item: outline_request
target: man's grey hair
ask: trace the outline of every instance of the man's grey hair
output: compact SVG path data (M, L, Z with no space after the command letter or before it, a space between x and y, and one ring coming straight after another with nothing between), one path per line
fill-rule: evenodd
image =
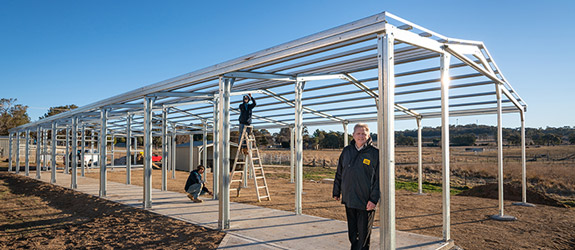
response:
M359 128L365 128L366 131L369 135L370 130L367 124L363 123L357 123L354 127L354 134L358 127Z

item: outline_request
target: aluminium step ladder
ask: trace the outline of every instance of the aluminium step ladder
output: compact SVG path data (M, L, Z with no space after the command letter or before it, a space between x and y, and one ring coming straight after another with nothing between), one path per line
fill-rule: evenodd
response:
M258 200L258 202L266 198L271 201L271 197L269 191L258 147L257 146L255 137L253 133L253 126L244 126L244 130L240 139L240 141L233 166L231 170L230 182L230 186L234 186L234 183L238 183L237 188L230 188L230 191L237 191L237 197L239 197L241 189L247 187L247 183L248 177L254 180L254 185Z

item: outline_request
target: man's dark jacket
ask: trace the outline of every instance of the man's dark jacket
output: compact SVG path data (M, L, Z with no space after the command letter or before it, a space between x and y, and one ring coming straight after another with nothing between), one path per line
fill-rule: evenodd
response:
M256 102L254 98L253 97L251 98L252 104L250 104L246 102L241 103L239 106L240 111L239 122L241 124L250 125L252 121L252 109L256 106Z
M190 174L186 182L185 187L185 191L187 191L190 186L194 184L201 183L203 183L201 176L197 170L193 170Z
M347 207L357 209L366 210L367 202L370 201L377 205L380 196L379 183L379 150L373 146L370 138L366 143L365 147L358 151L355 145L355 140L351 141L350 145L344 148L340 156L334 182L333 191L333 196L338 197L342 194L341 201Z

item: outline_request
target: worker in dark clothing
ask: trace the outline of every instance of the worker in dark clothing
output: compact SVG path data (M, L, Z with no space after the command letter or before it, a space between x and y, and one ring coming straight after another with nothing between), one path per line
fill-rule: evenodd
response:
M239 122L239 139L238 143L241 142L242 135L244 130L244 127L250 125L252 121L252 111L255 106L256 106L256 101L255 101L250 92L250 94L243 96L243 101L239 106L240 111ZM243 146L241 150L246 151L243 153L247 153L247 148L246 150ZM250 105L249 102L251 99L252 103Z
M337 170L334 181L333 192L334 199L342 202L345 206L348 225L348 234L352 250L357 249L369 249L371 230L374 221L376 204L379 200L380 195L379 184L379 150L372 145L368 125L360 123L354 127L353 139L349 145L343 149L339 159Z
M212 196L212 192L210 192L204 184L204 180L202 180L202 175L206 169L203 165L199 165L196 169L191 172L186 182L185 186L185 190L188 194L188 198L194 202L200 203L204 201L197 197L206 193Z

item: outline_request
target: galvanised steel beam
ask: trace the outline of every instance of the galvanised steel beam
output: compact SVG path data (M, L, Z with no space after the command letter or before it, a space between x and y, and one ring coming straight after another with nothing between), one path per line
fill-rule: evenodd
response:
M7 171L12 172L13 166L13 133L9 133L9 170Z
M442 131L441 135L442 143L442 211L443 231L442 229L443 240L446 242L451 240L450 233L450 178L450 152L449 119L449 101L450 75L449 68L451 56L445 52L441 58L440 64L441 70L441 113Z
M516 202L511 204L516 205L530 207L534 207L535 205L527 202L527 194L526 165L526 161L525 134L525 115L524 111L520 111L521 127L521 156L522 174L521 178L522 186L522 198L521 202Z
M501 100L502 90L502 84L496 84L495 87L496 87L498 107L497 118L497 144L498 146L497 151L498 173L498 195L499 213L490 217L495 220L510 221L517 220L514 216L504 214L504 187L503 164L503 145L502 122L502 104Z
M253 72L255 71L247 72L243 72L239 71L241 72L231 72L223 74L224 77L231 78L237 78L258 79L272 80L281 81L296 81L296 77L294 75L282 74L277 74L261 72Z
M100 170L100 176L99 197L107 197L107 129L108 109L101 109L101 120L99 136L99 156L98 163Z
M17 131L16 134L16 166L15 173L18 174L20 170L20 146L21 134L20 136L21 131Z
M70 132L69 125L66 125L65 132L66 133L65 140L65 153L64 162L65 164L64 173L67 174L69 173L70 161L69 155L70 151L69 146L70 148Z
M422 185L422 181L423 177L422 173L422 169L423 161L422 163L423 158L422 153L422 117L417 117L416 120L418 132L418 194L423 194Z
M295 140L295 125L291 125L290 128L290 182L288 183L294 183L295 173L295 162L296 154L295 147L296 149Z
M131 179L132 151L131 153L132 147L132 124L133 116L132 114L128 114L127 118L126 129L126 184L130 185L131 183Z
M219 179L221 169L220 164L219 138L220 136L219 130L217 129L219 125L219 107L220 105L219 96L215 96L213 100L213 121L212 125L214 129L212 129L213 137L213 164L212 168L213 174L212 172L213 188L213 199L220 199L220 177ZM189 140L192 142L194 140ZM190 137L193 138L193 136ZM189 159L192 160L192 158Z
M490 79L496 82L497 84L506 85L506 82L500 79L492 73L488 71L489 70L483 68L473 61L469 59L463 55L454 50L449 47L445 47L445 50L462 61L468 64L469 66L478 71ZM525 107L505 88L501 88L502 91L510 101L512 101L518 109L522 109L525 110Z
M295 139L296 145L295 149L296 161L295 165L296 169L295 174L295 215L302 215L302 203L303 181L303 113L302 96L304 88L305 82L297 81L295 87L295 101L294 106L295 110Z
M30 136L30 131L28 128L25 132L25 176L29 176L29 158L30 150L29 146Z
M264 90L265 94L266 94L281 102L286 104L294 108L296 104L292 101L288 100L288 99L269 90ZM344 120L335 116L321 112L315 110L310 108L305 108L303 109L313 114L318 116L336 121L342 122Z
M144 100L144 158L143 191L143 207L146 209L152 207L152 138L152 120L153 112L152 108L154 104L156 98L152 97L145 97Z
M84 177L85 177L85 171L86 167L85 162L85 156L86 132L86 124L82 124L81 133L81 157L80 161L81 169L81 176ZM93 153L92 151L91 153Z
M379 155L380 163L379 170L380 206L379 212L380 216L380 249L396 249L395 216L395 161L394 157L395 153L394 147L395 143L394 136L394 91L395 87L394 68L394 39L393 34L385 33L378 36L377 44L378 46L378 70L379 82L378 86L379 98L379 104L377 118L379 140L378 138Z
M229 160L230 158L230 117L229 113L230 109L230 94L234 79L226 78L220 78L219 98L220 102L219 109L219 115L220 117L218 126L221 133L219 137L219 150L221 154L220 161L220 192L218 224L219 230L230 229L230 196L229 192L230 182L230 172L229 174L230 164ZM203 151L207 151L206 147Z
M162 192L167 190L167 168L169 159L168 144L168 120L167 116L169 111L167 107L162 110L162 120L161 118L162 124L161 130L162 136L161 138L162 142L162 164L161 175L162 181L161 188Z
M56 183L56 169L57 165L56 162L57 144L57 140L56 142L57 137L57 133L58 131L56 122L52 122L51 135L51 183Z
M210 98L214 95L211 93L207 93L189 92L169 91L160 91L162 92L157 92L150 94L146 96L153 97L186 97L205 98Z
M36 162L35 160L36 166L36 179L41 179L41 169L42 167L40 161L41 163L41 159L42 147L41 147L43 139L43 131L41 127L37 125L36 130Z
M78 150L77 146L78 142L78 119L76 116L72 117L72 150L71 154L72 158L71 167L71 189L76 189L77 187L77 173L78 153L77 155Z

